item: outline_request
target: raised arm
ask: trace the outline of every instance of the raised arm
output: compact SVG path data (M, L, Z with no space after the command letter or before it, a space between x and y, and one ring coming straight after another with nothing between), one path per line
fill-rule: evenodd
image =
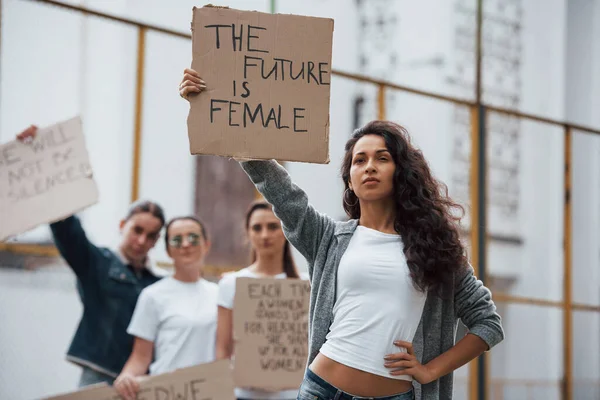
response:
M91 253L98 250L88 239L79 219L73 215L60 221L50 224L56 246L64 259L73 270L80 280L85 283L92 274L90 270L92 267L90 260ZM36 137L38 129L36 125L32 125L15 136L18 140L24 143L29 143Z
M274 160L265 161L257 160L240 162L241 166L248 175L258 190L273 207L273 211L281 221L286 236L290 242L307 260L310 266L313 262L326 232L334 229L335 223L331 218L318 212L309 204L307 196L303 190L293 183L287 171Z
M329 229L333 230L335 224L333 220L317 212L308 202L306 194L292 182L286 170L274 161L265 161L254 160L241 162L242 167L268 202L272 204L276 215L282 222L284 231L288 239L297 250L308 260L310 270L325 232ZM206 90L206 85L198 72L192 69L185 69L182 80L179 86L179 95L187 100L189 95L196 95Z
M50 224L55 243L61 255L65 260L81 281L85 283L93 274L93 263L90 262L92 253L98 250L88 239L79 219L75 216L71 216L63 220Z

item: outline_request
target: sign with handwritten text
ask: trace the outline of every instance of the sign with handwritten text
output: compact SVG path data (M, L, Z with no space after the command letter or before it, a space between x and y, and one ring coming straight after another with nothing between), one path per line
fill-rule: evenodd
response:
M177 370L173 372L148 377L140 383L140 390L137 394L136 400L235 400L234 389L229 360L221 360L214 362ZM92 387L84 388L78 391L48 398L44 400L123 400L114 388L103 383Z
M191 108L188 118L188 130L191 153L262 159L272 159L321 163L329 163L329 117L333 20L295 15L271 14L208 6L194 9L192 27L193 67L207 84L207 89L199 95L190 97Z
M235 348L234 349L234 380L237 386L270 390L297 389L302 382L308 354L308 317L310 290L310 285L307 280L295 279L269 279L237 278L233 314Z
M55 221L68 216L98 201L98 192L89 162L80 118L78 117L38 130L36 137L29 144L15 140L0 146L0 231L0 240L24 232L41 224Z

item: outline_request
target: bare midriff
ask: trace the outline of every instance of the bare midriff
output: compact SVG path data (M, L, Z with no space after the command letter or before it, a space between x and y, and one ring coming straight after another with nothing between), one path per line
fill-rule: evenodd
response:
M311 371L335 387L347 393L363 397L380 397L389 396L406 392L412 389L412 381L389 378L352 368L335 361L319 353L309 367Z

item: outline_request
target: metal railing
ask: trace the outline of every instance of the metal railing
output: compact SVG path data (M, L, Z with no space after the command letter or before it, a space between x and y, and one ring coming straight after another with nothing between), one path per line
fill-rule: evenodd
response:
M426 91L358 74L350 73L333 69L332 75L359 82L375 85L378 89L377 100L378 104L377 115L379 119L386 119L386 107L385 100L386 90L395 90L470 108L471 118L471 147L472 151L470 176L471 228L470 232L471 246L471 260L477 276L485 283L487 279L486 258L487 251L486 168L486 116L492 112L563 128L564 136L564 258L563 263L564 277L562 301L553 301L536 298L522 297L504 293L494 292L494 301L515 304L529 304L563 309L563 341L564 378L561 390L564 400L571 400L573 396L573 358L572 354L573 326L573 310L600 312L600 306L589 304L574 304L572 298L572 271L571 258L572 244L571 177L572 131L600 135L600 129L551 118L486 104L482 99L481 75L482 71L482 0L477 0L476 58L476 83L475 100L469 100ZM134 147L133 162L131 170L132 182L130 196L132 201L138 198L139 192L143 107L142 103L144 82L146 34L150 31L190 40L191 34L177 31L53 0L27 0L49 6L54 6L89 17L102 18L138 28L134 129L133 135ZM490 398L494 383L489 377L487 354L470 363L469 400ZM36 245L0 243L0 251L5 251L36 255L59 255L53 247Z

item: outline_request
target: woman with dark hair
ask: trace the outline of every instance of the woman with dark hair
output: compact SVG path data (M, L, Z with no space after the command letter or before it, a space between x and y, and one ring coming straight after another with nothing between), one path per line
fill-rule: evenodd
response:
M294 279L299 277L292 255L290 245L283 233L280 222L273 212L270 204L260 201L251 204L246 214L245 227L251 248L251 265L239 271L224 275L219 284L217 343L217 359L230 359L234 354L233 331L233 305L235 294L235 285L237 277ZM277 392L269 392L248 388L236 388L236 398L241 399L295 399L298 391L292 390Z
M274 161L244 160L241 165L282 222L286 237L307 260L311 283L311 293L308 368L298 399L350 399L354 396L392 400L452 398L453 371L490 349L504 338L501 321L489 292L475 276L467 261L459 236L457 220L453 212L458 206L448 196L445 186L434 179L422 152L412 145L407 131L397 124L386 121L373 121L355 132L346 144L342 173L345 187L343 202L350 221L339 222L319 213L309 204L306 194L292 182L286 170ZM182 97L203 91L206 86L196 71L187 69L179 89ZM468 334L455 344L455 335L459 318L469 329Z
M139 389L138 378L149 372L154 375L213 361L215 354L215 341L217 317L217 305L218 285L202 278L202 271L204 260L210 249L210 243L205 225L194 216L173 218L167 225L165 238L167 253L172 258L175 271L173 276L167 277L143 290L140 295L127 332L135 338L132 352L120 375L115 381L114 387L125 400L135 400Z
M121 238L117 249L98 247L89 240L79 219L74 215L50 225L55 244L64 260L77 276L77 287L83 306L83 315L67 354L68 360L82 367L82 373L79 383L80 387L102 382L111 384L123 367L133 346L133 339L126 331L137 301L140 291L166 275L166 271L157 268L149 259L148 253L155 245L160 236L160 232L165 222L164 212L158 204L148 200L140 200L130 205L128 212L120 222L119 227ZM17 136L17 139L27 143L35 139L37 127L31 126Z

